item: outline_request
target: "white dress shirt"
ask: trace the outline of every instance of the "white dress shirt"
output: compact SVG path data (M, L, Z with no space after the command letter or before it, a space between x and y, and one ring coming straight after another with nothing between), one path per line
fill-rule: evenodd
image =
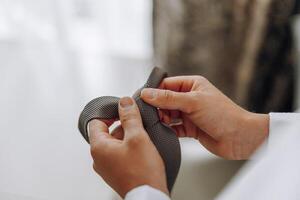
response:
M254 199L259 200L270 199L274 200L278 199L296 199L300 197L300 143L300 113L270 113L270 131L268 140L258 152L254 156L253 160L248 162L240 171L224 190L217 198L221 200L241 199L245 200L249 199L250 200ZM141 186L134 189L126 195L125 200L170 200L170 197L158 190L147 186Z
M127 193L125 200L170 200L169 196L168 196L164 193L158 190L146 185L138 187Z

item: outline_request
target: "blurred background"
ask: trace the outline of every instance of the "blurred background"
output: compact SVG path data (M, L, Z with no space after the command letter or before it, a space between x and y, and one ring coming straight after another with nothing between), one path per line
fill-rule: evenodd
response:
M130 95L143 84L154 65L164 68L172 75L193 75L197 74L205 76L226 94L247 109L258 112L283 111L293 111L296 107L297 87L296 64L298 52L295 37L300 29L292 28L293 20L299 6L298 0L263 0L259 1L237 0L220 1L216 0L134 0L128 1L115 0L0 0L0 112L0 199L16 200L47 199L69 200L90 199L118 199L117 195L93 172L88 146L77 130L77 121L80 112L88 101L96 97L105 95L124 96ZM210 154L194 141L186 139L182 141L183 164L174 191L174 199L184 199L188 193L189 199L212 199L218 194L241 166L241 162L225 161Z

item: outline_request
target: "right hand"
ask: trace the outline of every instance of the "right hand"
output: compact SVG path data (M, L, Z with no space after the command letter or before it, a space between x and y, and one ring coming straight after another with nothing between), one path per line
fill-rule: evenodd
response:
M94 160L94 169L123 199L128 192L137 187L144 185L148 185L161 191L169 195L169 192L167 188L167 182L164 163L159 153L150 139L143 126L141 116L136 102L131 98L126 97L121 99L119 105L119 113L121 125L110 134L108 128L115 120L108 120L101 121L97 119L92 120L89 124L89 128L91 149L91 153Z
M207 80L200 76L183 76L179 77L165 78L158 89L144 89L141 96L144 101L158 108L162 121L172 126L178 137L191 137L199 140L201 144L213 153L224 158L232 160L241 160L248 159L263 142L268 137L269 127L269 115L251 113L243 109L228 98ZM181 123L175 125L173 124L180 119Z

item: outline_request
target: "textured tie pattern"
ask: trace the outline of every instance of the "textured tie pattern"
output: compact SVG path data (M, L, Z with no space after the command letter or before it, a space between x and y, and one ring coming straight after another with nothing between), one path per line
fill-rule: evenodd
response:
M171 192L177 177L179 170L181 162L181 153L179 141L174 131L168 126L160 121L157 108L155 108L144 102L140 97L141 90L144 88L157 88L161 82L167 75L165 72L158 68L154 68L146 84L134 94L133 98L134 98L139 108L142 118L144 127L153 143L155 145L163 160L165 165L166 171L168 188L170 192ZM93 100L86 105L80 116L78 126L81 133L85 139L89 144L89 139L88 135L87 126L90 121L94 119L115 119L119 118L118 110L118 106L119 98L115 97L106 96L104 97L100 97Z

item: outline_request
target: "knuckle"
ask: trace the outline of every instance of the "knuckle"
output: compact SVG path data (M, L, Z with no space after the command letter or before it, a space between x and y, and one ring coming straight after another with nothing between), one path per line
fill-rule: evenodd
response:
M134 137L130 138L128 142L130 147L132 147L136 148L144 144L145 138L141 135L143 134L136 134Z
M205 77L201 76L197 76L196 79L198 82L198 83L203 84L207 83L208 81Z
M138 117L136 113L130 112L125 114L124 114L122 118L121 119L121 123L124 124L128 124L133 122L136 121L137 117Z
M201 92L193 92L189 93L191 101L194 102L198 102L198 101L202 96Z
M136 114L135 110L131 109L133 110L128 110L127 112L123 112L122 117L121 115L121 120L127 121L128 120L133 119L137 117L137 112Z
M188 105L184 108L184 113L189 114L193 113L194 109L193 105L192 107L191 104L190 104Z
M187 94L189 95L190 103L186 105L184 109L186 109L183 111L187 114L190 114L194 112L196 110L199 103L199 101L201 98L201 94L198 92L194 92Z
M173 93L169 90L165 90L163 93L164 98L166 101L167 102L172 102L173 100Z

